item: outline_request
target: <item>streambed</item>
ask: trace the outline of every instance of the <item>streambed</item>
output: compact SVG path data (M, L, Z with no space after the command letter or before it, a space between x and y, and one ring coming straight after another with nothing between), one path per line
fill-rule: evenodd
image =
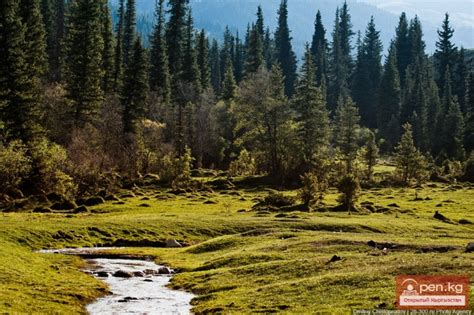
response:
M188 292L173 290L166 287L172 277L172 270L166 267L157 265L152 261L134 259L96 258L84 258L88 261L88 267L83 271L91 273L95 277L107 283L112 294L102 297L87 306L87 310L91 315L102 314L190 314L191 306L190 302L194 295ZM44 253L58 253L75 255L79 255L85 257L89 254L93 254L96 249L66 249L64 250L53 250L41 251ZM97 250L103 251L104 247Z

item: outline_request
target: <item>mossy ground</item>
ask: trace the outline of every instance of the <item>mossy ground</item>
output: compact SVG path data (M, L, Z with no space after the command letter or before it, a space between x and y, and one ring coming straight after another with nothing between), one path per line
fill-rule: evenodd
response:
M188 193L175 196L163 189L136 189L134 197L121 198L125 204L106 203L89 209L92 213L73 214L0 213L0 313L81 313L88 302L106 292L104 285L80 271L82 262L78 258L34 253L35 249L114 244L121 240L144 244L173 238L190 246L178 249L139 247L115 251L155 256L158 262L168 264L181 271L172 281L172 287L194 291L197 295L193 302L195 313L221 312L238 314L259 312L316 313L345 314L354 309L395 308L395 276L401 274L468 274L474 279L474 253L464 253L465 246L474 239L474 224L459 224L460 219L474 222L474 189L468 185L431 184L416 189L406 188L378 188L363 191L359 202L371 202L386 209L383 213L361 213L303 212L281 213L249 211L256 199L264 197L269 189L264 187L215 192ZM385 253L366 245L369 240L407 245ZM332 190L325 198L326 205L336 205L337 193ZM436 209L453 222L447 223L432 218ZM432 251L440 246L451 246L455 248L442 253ZM339 255L343 260L328 264L333 255ZM295 195L296 191L284 191L289 195Z

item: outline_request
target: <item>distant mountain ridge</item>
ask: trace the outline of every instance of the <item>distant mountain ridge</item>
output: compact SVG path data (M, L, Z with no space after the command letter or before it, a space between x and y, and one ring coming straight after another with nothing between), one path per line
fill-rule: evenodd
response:
M266 24L271 30L275 29L277 21L277 12L280 1L276 0L190 0L196 28L204 28L211 37L220 39L227 24L233 32L238 31L244 36L248 24L254 22L257 6L261 3L264 14ZM305 43L311 41L314 30L314 22L317 10L321 11L325 27L327 32L326 36L330 40L333 27L336 8L342 4L344 0L289 0L288 4L289 14L289 22L292 32L294 49L300 57ZM348 1L354 30L364 33L366 26L372 14L375 18L376 26L381 32L382 40L385 50L394 36L399 16L379 8L373 5L357 1ZM149 34L153 23L154 0L137 0L137 9L139 16L138 28L141 33L145 35ZM456 45L468 48L474 47L474 28L465 26L456 29L454 40ZM425 20L421 17L428 52L433 53L437 36L436 31L442 21L440 20L437 25ZM116 7L117 0L111 0L112 5ZM353 43L355 44L356 36L354 36Z

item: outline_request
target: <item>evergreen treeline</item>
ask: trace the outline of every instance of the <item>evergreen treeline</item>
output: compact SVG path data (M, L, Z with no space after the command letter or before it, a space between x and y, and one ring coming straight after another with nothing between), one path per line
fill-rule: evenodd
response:
M256 20L249 24L245 34L233 33L227 28L221 43L207 36L206 31L194 29L192 12L188 0L156 0L155 25L149 39L149 48L144 47L138 35L134 0L120 0L117 23L113 26L107 0L4 0L0 9L0 120L2 151L14 153L23 152L31 168L28 179L15 182L34 190L38 183L30 179L44 177L62 187L74 187L80 193L95 185L104 185L104 173L117 173L131 177L148 172L158 172L162 178L178 178L173 169L190 160L198 167L218 168L245 173L268 173L282 179L294 178L327 162L328 156L338 157L343 163L343 173L354 174L361 149L389 155L401 145L403 129L413 140L413 145L423 155L440 164L447 160L465 161L474 147L474 76L465 60L465 50L454 45L448 13L441 25L435 55L426 54L421 21L416 17L410 21L402 14L387 56L382 56L383 49L374 17L370 20L364 33L355 34L352 28L350 9L346 3L336 11L332 30L328 32L318 11L315 15L315 31L299 69L288 24L287 0L282 0L278 12L278 27L273 34L265 24L261 7L257 7ZM45 161L49 162L51 175L45 171Z

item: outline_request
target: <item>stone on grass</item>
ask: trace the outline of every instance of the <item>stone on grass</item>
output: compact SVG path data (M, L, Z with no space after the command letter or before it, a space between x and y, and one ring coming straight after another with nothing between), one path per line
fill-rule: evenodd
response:
M88 212L88 208L85 206L84 205L77 207L74 211L74 213L78 214L81 213L86 213Z
M99 196L94 196L87 199L83 202L83 205L88 206L95 206L101 204L103 204L105 202L103 198Z
M53 204L51 207L52 210L72 210L76 208L77 208L77 206L75 202L74 202L66 200L62 201L59 201Z
M466 248L466 252L469 253L474 252L474 242L471 242L470 244L469 242Z

